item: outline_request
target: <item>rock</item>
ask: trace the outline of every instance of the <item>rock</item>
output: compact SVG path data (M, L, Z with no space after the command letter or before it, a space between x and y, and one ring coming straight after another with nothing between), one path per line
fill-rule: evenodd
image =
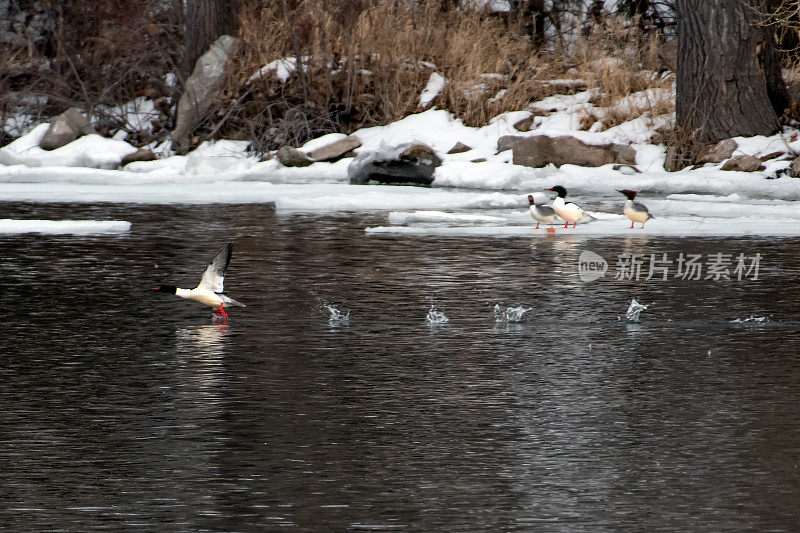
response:
M736 142L732 139L725 139L715 144L703 146L695 159L695 163L701 164L708 163L719 163L731 157L738 146Z
M348 169L351 184L367 184L371 179L383 183L388 183L418 185L430 185L433 181L434 169L443 163L433 149L423 144L406 144L392 148L361 154L351 163Z
M176 116L176 124L173 133L173 139L178 145L179 152L187 150L191 144L191 135L194 128L198 125L221 96L232 61L240 46L240 40L228 35L222 35L210 47L197 61L191 76L187 79L184 92L178 104Z
M765 162L782 156L786 155L786 153L782 151L777 151L765 155L760 157L760 161Z
M628 165L635 165L636 161L636 150L630 146L613 143L608 145L608 147L612 152L616 154L616 162Z
M558 167L565 164L594 167L612 163L627 164L635 164L636 151L629 146L615 144L603 145L589 145L573 137L568 136L552 137L541 135L523 138L513 144L513 163L538 168L553 164Z
M454 154L466 152L472 150L472 147L469 146L461 142L457 142L447 153L448 154Z
M470 162L474 163L478 163L485 162L488 160L485 158L478 158L470 161Z
M732 158L725 162L721 168L721 170L728 171L752 172L765 169L765 167L759 158L751 155L740 155Z
M515 129L521 132L526 132L530 131L534 121L534 116L532 115L515 123L513 126Z
M349 152L361 146L361 141L357 136L351 135L347 137L311 151L305 154L314 161L331 161L340 159Z
M121 165L126 165L133 162L144 161L152 161L156 159L154 152L148 148L143 148L134 152L123 157L121 161Z
M497 151L502 152L508 150L513 149L516 144L525 139L525 137L517 136L503 136L499 138L498 143Z
M307 156L306 154L295 148L288 146L283 146L276 152L276 157L281 164L286 167L304 167L313 164L315 161Z
M84 135L95 133L90 121L86 118L78 108L72 107L54 119L40 142L40 147L45 150L53 150L61 147L71 142Z
M794 178L800 178L800 157L796 157L791 163L789 169L789 175Z

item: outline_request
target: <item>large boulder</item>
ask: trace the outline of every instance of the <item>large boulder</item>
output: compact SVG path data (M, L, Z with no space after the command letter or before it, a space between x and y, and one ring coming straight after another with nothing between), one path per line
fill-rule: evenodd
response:
M72 107L54 119L40 142L40 147L45 150L53 150L66 145L84 135L95 133L95 130L89 120L82 113L78 108Z
M514 164L538 168L553 164L558 167L565 164L593 167L616 163L630 165L635 164L636 151L629 146L616 144L600 145L589 145L571 136L550 137L542 135L528 137L524 137L514 141L504 138L506 143L511 145Z
M188 149L191 142L191 134L193 130L203 119L221 96L234 56L240 48L240 39L227 35L222 35L210 47L197 61L191 76L187 79L184 92L178 103L175 128L172 135L180 152Z
M360 147L362 143L357 136L351 135L332 143L310 151L306 155L314 161L333 161L339 159L349 152Z
M382 183L417 185L430 185L433 181L433 176L435 168L442 164L442 159L427 145L416 143L400 145L395 147L383 147L378 150L361 154L349 165L348 170L351 184L366 184L372 180Z
M695 159L696 164L715 163L719 163L728 159L732 156L738 145L733 139L725 139L715 144L706 145L702 147Z

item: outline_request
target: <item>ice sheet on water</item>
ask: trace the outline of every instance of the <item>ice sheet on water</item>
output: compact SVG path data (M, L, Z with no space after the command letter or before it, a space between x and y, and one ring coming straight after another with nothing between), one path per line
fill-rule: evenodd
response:
M454 213L439 211L416 211L412 212L389 212L388 219L391 224L426 223L446 223L450 222L467 223L495 223L505 221L503 217L487 215L482 215L466 213Z
M647 222L644 229L630 229L630 221L624 216L605 213L600 219L589 224L578 224L576 228L565 229L557 224L551 232L549 228L535 229L534 225L428 226L415 225L407 226L380 226L364 228L367 235L389 235L457 237L518 238L555 238L575 236L580 237L603 237L612 236L638 238L650 236L689 237L753 236L792 237L800 236L800 218L790 219L772 219L761 217L720 218L686 217L660 217Z
M19 234L30 233L53 234L67 234L80 235L124 233L130 231L131 223L126 221L74 220L0 219L0 234Z

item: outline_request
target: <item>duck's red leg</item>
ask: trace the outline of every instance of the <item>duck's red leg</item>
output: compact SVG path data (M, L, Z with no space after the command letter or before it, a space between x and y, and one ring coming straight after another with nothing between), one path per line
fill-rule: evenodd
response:
M535 229L539 229L539 224L541 223L537 221L537 225Z
M634 227L634 222L632 221L630 229L633 229Z
M227 319L228 318L228 314L224 311L223 306L225 304L220 304L218 311L218 315L221 314Z
M568 220L565 224L564 228L566 228L564 229L568 228L569 222Z

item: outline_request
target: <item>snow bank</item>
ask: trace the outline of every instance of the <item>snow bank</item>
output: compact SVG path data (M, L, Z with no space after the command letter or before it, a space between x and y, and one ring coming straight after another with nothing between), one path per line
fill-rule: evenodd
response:
M43 150L39 145L49 126L48 124L40 124L29 133L19 138L0 150L14 158L19 162L27 166L44 167L76 167L109 169L117 167L124 156L136 151L136 148L124 141L105 138L95 134L86 135L60 148L51 151Z
M99 234L110 234L125 233L130 230L131 223L126 221L70 220L44 220L0 219L0 234L23 234L27 233L84 235Z
M89 135L49 153L38 146L48 126L43 124L0 150L0 201L67 202L126 202L156 204L189 203L273 203L277 210L318 212L378 210L392 212L388 222L396 226L371 229L371 233L415 232L463 235L472 232L512 236L533 234L526 196L559 184L569 189L569 198L591 210L601 221L572 230L575 235L617 235L629 226L618 214L623 201L616 189L635 189L657 219L648 225L641 235L710 234L794 235L800 221L800 179L785 177L767 180L789 165L788 158L768 160L764 172L721 172L719 163L668 174L664 169L665 147L647 143L656 128L674 119L673 115L643 116L604 131L577 131L580 115L592 106L593 91L549 97L533 104L551 114L535 117L531 132L518 132L512 125L532 114L526 110L499 115L482 128L468 127L445 110L430 109L384 126L360 129L356 133L363 145L355 150L360 161L397 152L412 142L430 145L444 161L435 171L433 188L348 185L348 166L353 159L315 163L305 168L285 168L274 160L263 161L247 152L248 141L206 142L186 156L168 155L154 162L134 162L119 170L112 170L123 156L136 150L130 143ZM571 135L590 144L624 143L636 149L636 170L626 167L615 170L612 165L590 168L568 165L535 169L512 164L512 151L497 152L498 139L505 135ZM789 149L800 152L800 139L790 142L794 129L781 135L737 138L737 154L763 155ZM617 105L633 107L670 96L670 91L643 91L620 101ZM300 148L307 152L346 137L338 132L308 142ZM446 154L459 141L472 149L458 154ZM275 63L269 72L288 66Z

